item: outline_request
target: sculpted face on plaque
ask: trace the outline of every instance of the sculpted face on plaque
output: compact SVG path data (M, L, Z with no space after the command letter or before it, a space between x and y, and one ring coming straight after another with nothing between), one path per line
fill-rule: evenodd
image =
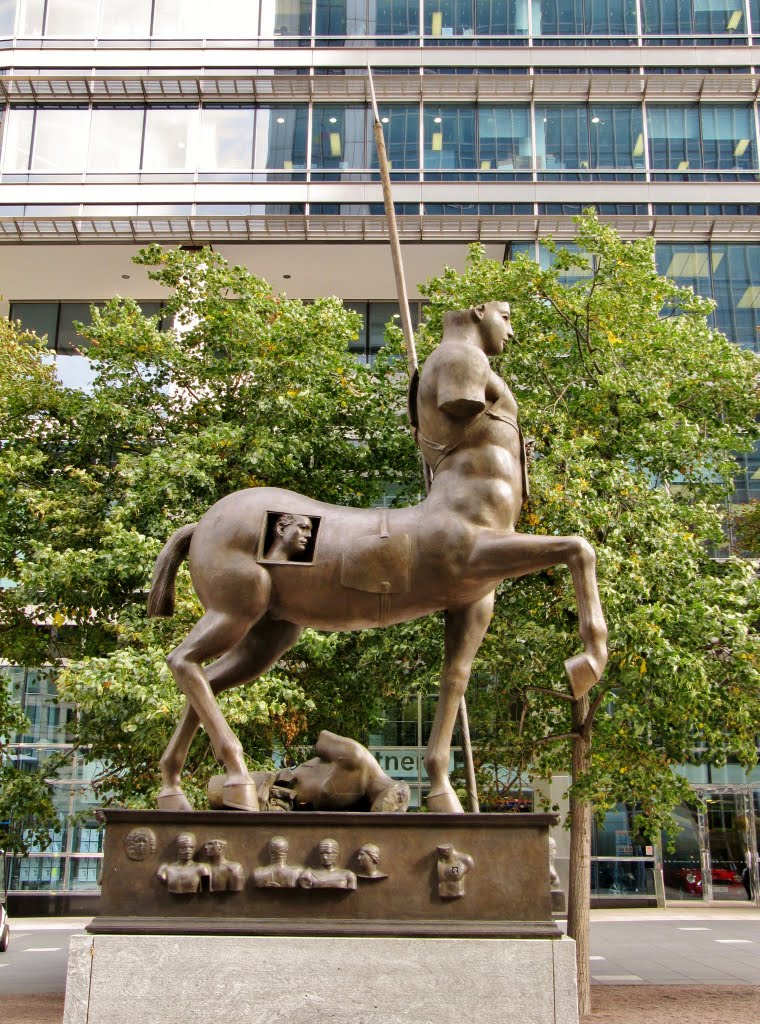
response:
M267 847L270 864L265 867L260 867L255 869L252 876L254 886L261 888L296 888L303 870L303 866L292 866L287 863L289 843L285 837L277 835L271 838Z
M157 842L155 833L152 829L145 827L138 827L130 831L127 835L124 841L125 851L129 860L140 861L155 853Z
M312 536L312 521L310 517L291 513L281 513L276 520L274 528L274 537L264 556L266 561L290 561L304 555L310 543Z
M186 832L178 835L175 841L177 853L177 858L175 862L162 864L158 870L157 875L158 879L166 885L169 892L177 894L190 894L200 892L202 885L203 879L211 877L210 865L193 860L196 847L196 838L192 833Z
M357 868L356 873L357 877L364 880L382 880L389 876L380 870L381 851L377 845L370 843L366 843L358 850L354 856L355 863Z
M240 863L227 860L225 856L227 843L224 839L212 838L203 845L203 856L210 869L209 886L209 892L223 891L238 892L243 890L245 879L244 870Z
M351 870L337 867L337 863L339 856L339 845L334 839L324 838L318 845L319 866L313 868L307 867L300 876L299 885L303 888L311 889L322 888L354 890L357 888L357 877Z

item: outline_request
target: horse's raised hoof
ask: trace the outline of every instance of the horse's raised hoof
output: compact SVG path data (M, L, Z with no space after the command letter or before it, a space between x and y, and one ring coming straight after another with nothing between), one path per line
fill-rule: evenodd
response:
M259 806L256 783L251 781L244 783L225 783L222 788L222 802L224 807L228 809L255 812L259 812Z
M192 812L193 809L186 797L181 791L175 791L159 794L157 798L157 805L159 810L183 811Z
M428 810L433 813L464 813L462 806L453 788L449 787L445 789L434 792L428 793L427 800Z
M580 654L568 659L564 662L565 668L570 681L573 696L577 699L581 697L591 689L598 681L600 673L597 672L590 658L585 654Z

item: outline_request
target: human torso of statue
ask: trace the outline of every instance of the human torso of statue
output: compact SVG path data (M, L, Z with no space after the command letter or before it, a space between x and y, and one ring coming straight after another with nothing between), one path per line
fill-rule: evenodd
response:
M445 488L447 501L462 515L479 526L497 529L513 529L519 515L523 499L522 439L517 423L517 405L504 380L493 371L485 353L475 345L445 338L425 362L420 380L417 404L419 446L434 475L432 493Z

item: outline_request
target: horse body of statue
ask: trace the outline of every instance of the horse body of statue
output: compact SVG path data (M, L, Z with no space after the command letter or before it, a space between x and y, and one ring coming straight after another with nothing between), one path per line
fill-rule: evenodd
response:
M226 807L257 810L256 788L245 767L243 751L215 701L215 694L251 680L269 669L296 640L304 627L345 631L409 621L436 611L445 610L445 653L438 706L424 761L432 784L427 805L433 811L462 811L448 777L450 747L459 701L466 688L472 663L491 620L495 590L500 581L564 563L572 570L584 651L565 662L575 697L597 682L606 662L606 628L596 586L594 551L582 538L523 535L514 530L528 488L525 455L515 401L505 382L491 369L487 356L498 354L513 335L508 304L495 302L445 315L443 339L424 364L414 412L416 441L434 475L428 496L418 506L399 509L355 509L323 503L283 489L256 488L234 493L218 501L198 523L181 528L169 539L157 562L148 605L150 615L172 615L174 579L180 562L187 556L193 584L206 613L167 660L188 705L161 762L163 781L159 807L184 810L189 807L180 787L180 773L199 722L206 727L216 755L228 772L223 794Z

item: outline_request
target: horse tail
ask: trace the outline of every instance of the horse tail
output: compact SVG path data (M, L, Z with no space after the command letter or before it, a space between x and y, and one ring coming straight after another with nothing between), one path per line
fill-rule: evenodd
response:
M177 530L169 539L157 558L147 602L147 617L171 617L174 613L174 586L177 572L181 563L187 556L193 534L198 524L193 522Z

